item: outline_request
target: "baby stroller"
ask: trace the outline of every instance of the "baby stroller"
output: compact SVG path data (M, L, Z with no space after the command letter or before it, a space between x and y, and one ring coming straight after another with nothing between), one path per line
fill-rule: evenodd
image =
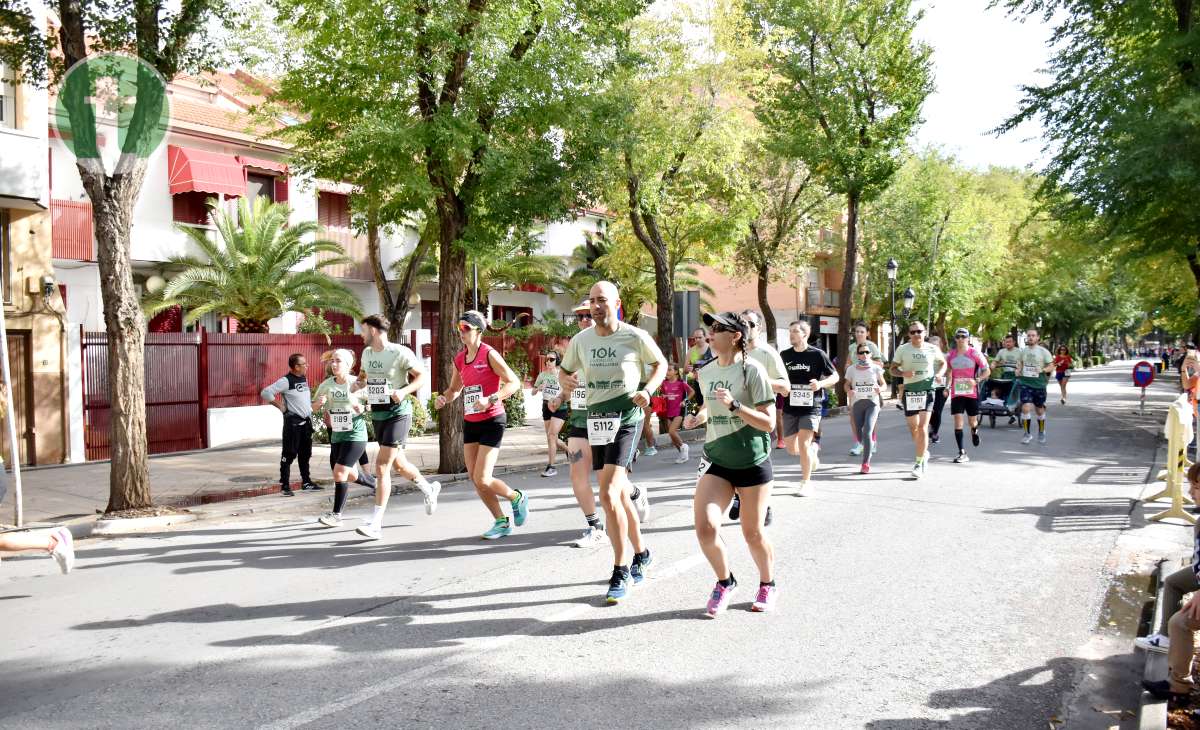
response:
M1009 425L1015 422L1017 411L1017 400L1019 396L1019 390L1016 386L1014 381L1004 381L988 379L981 383L978 396L980 401L979 412L981 419L986 416L988 418L990 427L995 428L997 416L1010 418ZM992 390L998 391L1003 405L997 404L995 400L990 400Z

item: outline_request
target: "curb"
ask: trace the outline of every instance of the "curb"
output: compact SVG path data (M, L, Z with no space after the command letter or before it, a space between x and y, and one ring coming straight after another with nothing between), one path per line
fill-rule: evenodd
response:
M154 532L162 528L198 520L198 515L191 513L176 514L124 519L100 519L96 521L89 533L93 536L119 536Z
M1143 688L1140 697L1137 715L1137 730L1166 730L1168 723L1168 702L1157 698ZM1170 561L1163 559L1159 563L1154 573L1154 592L1151 597L1155 604L1155 609L1152 614L1150 632L1156 631L1160 624L1162 613L1166 608L1161 599L1164 578L1170 572L1167 567ZM1154 652L1146 652L1142 679L1150 681L1166 678L1167 670L1167 658L1165 654Z

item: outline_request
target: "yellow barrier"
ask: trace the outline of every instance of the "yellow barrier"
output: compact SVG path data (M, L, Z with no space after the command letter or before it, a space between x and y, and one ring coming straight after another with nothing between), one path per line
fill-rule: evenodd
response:
M1192 408L1187 399L1187 394L1182 394L1169 406L1165 427L1168 442L1167 455L1167 470L1159 475L1159 479L1165 479L1166 485L1164 490L1146 499L1145 502L1152 502L1169 496L1172 507L1149 518L1152 522L1171 518L1179 518L1190 524L1196 523L1196 517L1184 510L1184 502L1192 503L1184 494L1183 484L1186 472L1190 464L1186 456L1187 448L1193 437L1192 416Z

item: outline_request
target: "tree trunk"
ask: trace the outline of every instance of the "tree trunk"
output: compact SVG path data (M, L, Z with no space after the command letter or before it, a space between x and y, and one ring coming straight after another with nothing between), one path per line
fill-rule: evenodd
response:
M845 350L850 338L852 309L853 303L852 299L855 285L858 251L857 229L858 223L859 193L852 190L847 196L848 219L846 237L846 250L842 288L839 305L839 318L837 334L836 352L828 353L832 359L836 357L841 365L846 365L840 360L845 355L840 351Z
M123 154L119 171L110 178L93 164L77 163L82 182L92 202L104 317L108 340L109 399L111 406L110 441L111 445L110 494L106 512L151 506L145 398L144 348L146 324L134 286L130 256L130 238L132 212L146 172L146 160Z
M757 292L759 309L761 313L763 325L771 344L778 349L777 334L777 324L776 319L768 303L769 266L764 263L759 266L757 273Z
M1191 252L1187 255L1187 261L1195 283L1197 288L1197 307L1195 316L1193 321L1192 332L1193 342L1200 344L1200 250L1193 248Z
M679 362L681 353L676 352L673 334L673 305L674 271L670 263L668 253L658 228L655 216L642 209L640 204L639 189L640 181L631 171L630 164L626 156L627 175L626 186L629 198L629 218L635 235L650 254L654 264L657 317L657 341L669 360Z
M440 309L435 358L439 388L444 390L450 382L454 369L454 356L460 348L457 333L457 320L464 310L462 304L465 291L466 265L466 251L457 241L466 225L465 214L453 201L439 201L439 243L440 247L439 286L439 305ZM439 473L448 474L465 472L463 449L463 406L461 398L439 412Z
M403 318L395 317L396 301L392 294L382 262L380 250L380 232L378 208L378 198L373 194L369 194L366 209L366 226L368 254L378 298L385 316L389 321L388 336L391 341L398 342L402 341Z

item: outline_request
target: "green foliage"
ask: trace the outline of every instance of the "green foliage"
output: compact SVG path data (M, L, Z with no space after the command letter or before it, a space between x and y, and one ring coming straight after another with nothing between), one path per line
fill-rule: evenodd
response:
M177 226L202 253L202 257L176 256L170 262L184 269L172 278L161 293L147 297L142 304L146 315L151 316L173 306L180 306L185 312L184 322L192 323L209 313L238 318L240 332L267 332L267 321L286 312L325 308L361 317L358 300L348 288L322 271L326 267L347 261L342 248L332 241L308 240L320 230L314 221L288 224L288 207L259 197L252 206L244 199L239 200L237 217L213 208L212 217L220 242L211 240L205 230L186 226ZM333 254L306 268L297 268L321 254Z
M523 391L519 390L515 394L504 401L504 408L507 420L507 428L513 428L525 425L526 413Z
M431 395L424 405L426 413L431 416L436 413L437 413L436 402L439 392L431 392ZM427 428L432 431L437 431L438 420L431 417L427 424Z
M406 399L410 403L412 410L412 417L409 432L409 437L414 437L422 435L426 432L430 421L430 413L422 402L413 395L409 394Z
M330 335L347 334L339 324L332 323L323 316L323 309L314 309L303 312L296 332L303 334L316 334L325 335L328 344Z

